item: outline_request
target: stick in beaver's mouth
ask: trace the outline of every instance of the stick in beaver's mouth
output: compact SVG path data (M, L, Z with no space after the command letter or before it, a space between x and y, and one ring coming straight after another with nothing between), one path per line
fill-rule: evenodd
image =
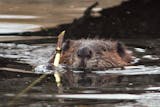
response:
M59 65L61 54L62 49L62 45L64 37L65 31L63 31L63 33L62 31L58 37L58 40L56 49L56 53L53 65L55 66L53 67L57 67ZM60 75L58 71L55 71L54 75L55 79L56 82L58 87L61 85L61 80Z

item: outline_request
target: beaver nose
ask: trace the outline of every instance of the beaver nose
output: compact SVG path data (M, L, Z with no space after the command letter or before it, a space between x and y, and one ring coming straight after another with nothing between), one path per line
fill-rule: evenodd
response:
M87 47L86 47L79 49L77 52L77 56L82 59L90 59L92 55L92 51Z

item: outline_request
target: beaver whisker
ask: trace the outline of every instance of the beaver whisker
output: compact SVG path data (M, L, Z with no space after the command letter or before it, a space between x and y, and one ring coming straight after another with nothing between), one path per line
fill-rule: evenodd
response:
M108 69L108 68L112 67L112 64L107 62L106 63L102 63L104 67L104 68Z
M103 64L104 67L108 67L113 66L115 65L111 62L109 61L111 60L108 60L104 57L99 57L100 61L102 62L103 60L103 63L100 64Z
M110 59L106 59L104 60L110 63L114 66L117 66L117 62L115 62L112 58Z
M88 66L91 66L93 68L94 67L99 68L99 69L103 67L104 68L109 68L115 66L113 63L108 60L104 60L104 58L100 56L97 56L97 57L89 61L88 62Z

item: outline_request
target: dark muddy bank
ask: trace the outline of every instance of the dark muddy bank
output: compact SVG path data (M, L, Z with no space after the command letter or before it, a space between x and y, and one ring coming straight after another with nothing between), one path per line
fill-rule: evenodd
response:
M77 38L75 39L82 38L92 38L96 37L101 38L144 38L159 38L160 32L160 16L159 12L160 8L160 1L156 0L130 0L128 1L122 2L122 4L118 6L110 8L105 8L99 11L93 11L92 9L98 5L98 3L96 3L86 9L83 16L78 19L75 19L72 23L64 24L58 26L54 28L45 28L40 31L36 32L26 32L18 35L56 35L63 30L66 30L66 37L71 38Z

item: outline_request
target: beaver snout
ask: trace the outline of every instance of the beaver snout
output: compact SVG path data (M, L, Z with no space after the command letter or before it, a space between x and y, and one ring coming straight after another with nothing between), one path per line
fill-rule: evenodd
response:
M86 61L90 59L92 56L92 50L87 47L85 47L78 49L77 54L77 55L80 60L79 68L80 67L85 68L86 66Z
M82 59L90 59L92 57L92 53L91 49L87 48L89 47L84 47L79 49L78 48L77 55L78 57Z

